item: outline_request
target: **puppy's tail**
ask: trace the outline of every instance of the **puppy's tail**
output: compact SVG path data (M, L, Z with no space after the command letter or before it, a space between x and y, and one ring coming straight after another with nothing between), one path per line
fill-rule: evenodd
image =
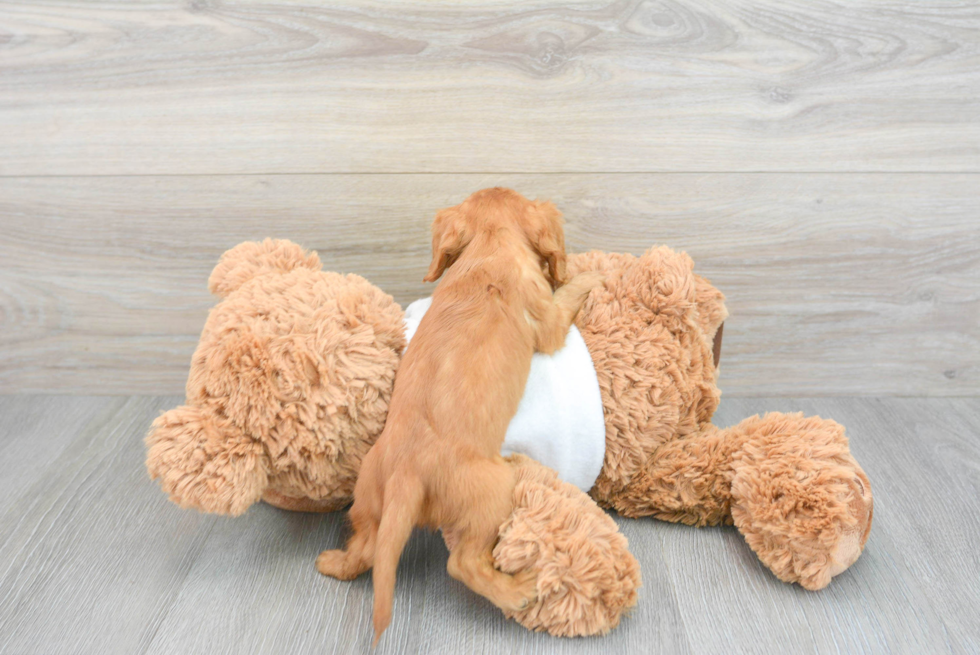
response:
M382 634L389 624L391 619L397 566L402 552L418 519L424 496L424 490L420 480L415 477L402 475L393 475L385 485L384 505L377 538L372 574L374 591L373 621L375 633L373 647L376 646Z

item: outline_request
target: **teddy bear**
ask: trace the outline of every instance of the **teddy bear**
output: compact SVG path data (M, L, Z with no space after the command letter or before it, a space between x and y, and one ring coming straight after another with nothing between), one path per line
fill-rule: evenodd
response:
M829 419L774 413L749 418L730 428L720 429L709 422L719 402L717 348L726 314L723 295L695 271L688 255L659 246L639 256L593 252L568 256L568 274L602 270L607 281L591 294L575 322L592 368L554 377L536 389L567 389L574 376L592 376L578 386L593 389L591 426L599 410L599 461L579 484L597 504L628 517L647 516L694 525L734 524L760 559L779 578L813 590L822 588L858 558L869 534L873 512L870 481L850 453L843 427ZM406 345L406 315L392 298L358 276L323 272L318 257L289 242L268 240L239 245L223 255L209 281L209 288L224 299L211 311L192 361L186 404L158 417L147 437L147 469L176 503L206 511L237 515L261 499L284 510L331 511L349 503L360 460L381 431L399 358ZM573 619L554 611L547 594L519 622L557 634L594 634L609 629L634 597L640 575L624 568L596 580L630 581L610 594L592 584ZM522 556L510 559L508 536L533 532L509 521L494 552L498 567L509 572L536 565L532 558L578 552L571 542L558 554L553 533L513 549ZM554 416L556 393L522 405L527 423L548 432L542 412ZM528 453L546 465L555 447L538 452L519 441L510 461L535 467ZM556 579L552 601L579 587L572 578ZM531 507L519 504L516 489L514 519L542 516ZM569 498L580 492L556 476L553 480ZM595 598L627 597L622 605L596 605Z

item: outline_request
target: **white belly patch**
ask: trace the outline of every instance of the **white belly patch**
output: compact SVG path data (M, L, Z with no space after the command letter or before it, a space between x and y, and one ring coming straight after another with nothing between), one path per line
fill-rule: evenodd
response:
M605 452L605 427L600 389L591 356L578 329L573 325L566 338L565 346L553 355L534 353L525 390L516 414L510 422L502 449L503 456L515 453L523 454L557 471L560 477L584 491L591 489L601 470ZM432 300L430 296L411 303L405 310L406 340L411 341Z

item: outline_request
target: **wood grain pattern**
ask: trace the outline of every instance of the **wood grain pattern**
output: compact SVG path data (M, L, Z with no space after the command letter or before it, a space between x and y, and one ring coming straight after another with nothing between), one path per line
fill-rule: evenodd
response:
M167 514L151 513L145 503L163 496L148 479L142 462L145 455L141 438L157 413L173 405L174 398L113 398L88 400L97 410L90 420L77 422L77 413L59 412L59 402L48 400L46 409L62 422L37 440L64 448L60 454L45 461L26 484L11 492L16 500L0 517L0 653L104 652L140 652L150 643L216 519L189 512ZM37 453L21 451L17 458L4 459L4 469L32 466ZM16 433L0 433L0 443L21 437ZM38 444L37 451L51 448ZM7 407L17 402L5 399Z
M684 572L700 554L709 553L720 574L700 589L688 585L681 605L692 633L699 636L698 648L706 652L731 652L759 635L753 628L761 614L769 616L763 639L773 640L763 652L778 652L777 643L795 643L799 652L975 652L980 646L980 619L974 610L980 602L980 591L968 579L980 564L972 543L980 525L977 518L980 445L977 434L980 400L966 400L825 398L821 399L739 399L723 402L714 422L720 425L734 424L746 416L767 411L800 412L832 418L846 426L852 451L872 481L875 503L874 525L865 551L854 567L819 594L810 594L797 587L738 584L753 572L766 572L751 552L738 549L741 536L729 533L724 537L735 542L729 550L708 547L674 548L668 556L676 560L676 570ZM724 631L714 629L715 622L695 611L706 595L722 599L729 608Z
M86 426L105 412L113 412L121 401L108 397L80 397L0 396L0 462L4 462L3 474L0 478L0 516L6 515L29 487L43 477L53 461L57 459ZM6 540L13 525L5 521L0 523L0 541Z
M327 269L360 273L404 303L428 292L420 280L429 259L427 229L433 213L479 188L502 184L556 202L566 214L569 249L641 252L654 243L689 251L701 271L728 295L719 426L765 410L806 411L845 423L853 451L874 482L875 527L862 559L822 593L778 583L731 528L698 530L654 521L617 519L644 571L639 607L605 639L559 640L525 631L446 575L446 550L437 535L415 534L400 563L394 619L378 653L979 652L980 401L973 399L800 398L809 395L977 395L980 391L980 13L975 2L624 0L483 0L479 3L357 2L162 0L0 1L0 393L179 394L209 306L206 278L220 253L242 240L278 236L318 249ZM141 438L153 417L182 397L73 397L0 395L0 653L367 652L372 598L369 576L348 584L322 578L312 568L316 553L343 540L343 515L291 515L261 504L234 521L179 510L145 476Z
M387 175L20 178L0 180L0 392L59 391L78 393L180 393L207 310L215 301L206 290L206 278L222 251L243 240L277 235L319 250L326 269L360 273L404 303L431 292L421 282L429 257L428 224L437 209L457 202L474 189L500 184L555 201L566 214L568 249L641 252L662 243L691 253L699 270L727 294L731 317L726 325L721 385L731 395L905 394L964 395L980 393L980 175L873 174L632 174L628 175Z
M644 0L561 3L516 0L478 3L348 2L328 8L305 2L90 2L0 1L0 175L32 175L380 172L980 171L980 18L974 2L921 3L910 0L848 2Z
M414 534L400 564L392 625L379 646L378 653L495 653L536 654L799 652L976 652L980 647L977 535L980 517L980 399L830 399L757 398L723 401L715 422L723 427L765 410L798 411L835 418L846 425L852 449L873 482L876 520L860 561L820 593L779 582L757 559L734 528L697 529L650 520L616 519L642 567L644 584L637 607L613 633L601 638L566 640L526 631L447 576L445 548L437 534ZM349 583L320 577L312 565L318 551L343 540L343 514L301 516L259 504L238 520L206 516L177 508L145 476L141 437L156 412L180 402L180 396L145 398L72 398L19 396L0 398L0 450L6 470L26 470L15 486L0 478L0 521L0 652L22 654L62 652L193 653L350 653L370 650L372 593L369 575ZM39 439L46 432L44 463L22 445Z

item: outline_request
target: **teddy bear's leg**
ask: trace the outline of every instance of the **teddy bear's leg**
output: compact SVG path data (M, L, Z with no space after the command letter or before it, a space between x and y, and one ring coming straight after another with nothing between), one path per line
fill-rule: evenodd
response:
M755 416L723 431L709 424L704 431L669 441L654 451L645 467L622 489L601 501L627 517L651 516L664 520L699 526L734 523L763 563L783 581L797 582L809 590L821 589L858 558L870 531L873 508L870 481L850 454L842 425L817 417L771 413L762 418Z
M651 516L662 520L700 526L732 523L730 508L731 494L731 456L741 443L709 423L704 431L690 434L667 442L654 450L646 464L623 488L596 499L602 504L616 510L621 515L633 518Z
M873 514L873 498L868 477L850 454L843 427L834 421L795 414L768 413L763 417L752 417L727 430L743 446L734 452L732 460L731 511L734 522L758 556L782 581L795 582L810 590L821 589L858 559L869 535Z
M162 488L177 505L220 514L239 515L261 498L268 481L268 458L261 444L243 433L233 422L205 407L184 405L164 413L155 420L146 439L148 450L146 464L151 479L160 479Z
M579 636L604 634L617 625L625 612L636 604L641 583L640 566L629 551L627 540L619 531L615 522L587 495L571 484L560 480L556 472L523 455L511 455L505 459L515 472L514 500L512 514L499 529L493 552L494 568L518 576L527 576L534 570L537 601L525 610L504 613L531 630L544 630L555 636ZM450 550L454 550L453 535L443 532Z

